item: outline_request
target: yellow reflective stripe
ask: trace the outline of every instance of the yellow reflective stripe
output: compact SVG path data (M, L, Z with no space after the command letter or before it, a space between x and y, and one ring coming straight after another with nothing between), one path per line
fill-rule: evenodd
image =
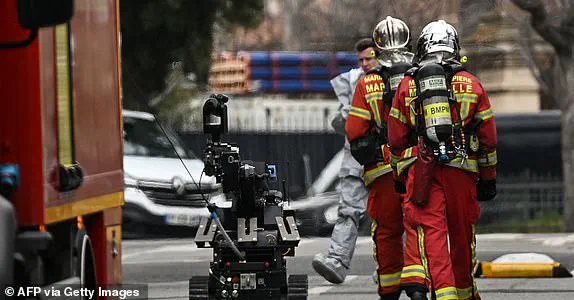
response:
M411 109L411 104L413 104L414 105L412 97L406 97L405 100L405 105L408 111L412 112L408 115L410 115L410 120L411 126L415 126L416 124L415 116L412 110Z
M412 113L410 113L410 118L411 126L414 126L412 127L416 126L416 122L415 115Z
M364 173L363 179L365 183L365 185L369 185L371 183L377 178L392 171L391 165L389 164L379 163L376 168L375 168Z
M458 298L457 291L455 287L447 287L445 288L444 288L436 290L436 299L439 300L458 300Z
M402 155L402 159L397 162L397 174L399 175L409 166L416 160L416 157L412 157L413 147L410 147L403 151Z
M470 248L471 248L472 270L471 277L473 282L473 286L468 289L472 290L468 293L470 294L468 298L469 298L479 293L478 292L474 275L476 272L478 268L478 260L476 256L476 228L474 224L471 225L472 232L472 236ZM461 294L462 293L459 293L459 299ZM467 298L462 298L465 299Z
M400 284L401 275L401 271L391 274L383 274L379 275L379 282L380 286L384 287L388 287L398 285Z
M457 288L457 295L459 300L462 300L470 298L472 295L472 287L468 288L462 289Z
M375 240L376 238L375 233L376 235L376 230L378 226L378 223L375 221L377 220L372 219L371 228L371 237L373 241L373 258L378 269L377 250L377 245ZM381 284L380 282L379 280L379 284Z
M497 155L496 151L493 151L493 152L483 155L479 157L478 162L479 166L482 167L493 166L497 164Z
M469 123L470 122L465 122L468 116L470 109L470 104L473 103L477 103L478 95L473 93L463 93L461 94L455 94L455 99L456 97L457 102L461 103L461 107L460 114L462 122L463 122L463 126Z
M402 160L397 163L397 174L399 175L407 168L416 161L417 157L410 157L410 158Z
M402 158L410 158L412 156L413 148L414 147L410 147L406 149L405 149L402 154Z
M392 166L395 167L396 167L398 162L401 158L402 157L398 155L394 155L392 152L390 155L390 161Z
M424 231L422 227L423 226L417 226L417 230L418 244L421 261L422 264L424 269L425 273L430 275L428 264L426 256L425 246L424 239Z
M463 289L456 289L457 291L458 299L461 300L465 300L471 298L476 295L478 294L478 292L476 288L476 286L472 287L471 287Z
M389 116L394 118L400 121L401 123L406 124L407 124L407 120L405 116L396 108L392 107L389 113Z
M478 95L473 93L463 93L459 94L455 94L455 99L456 97L457 102L464 102L473 103L477 103Z
M401 275L401 278L416 277L420 277L424 279L428 279L427 278L424 267L421 265L412 265L403 267Z
M478 168L478 164L477 160L473 159L466 159L463 165L461 166L462 157L456 157L456 158L452 160L448 163L446 165L448 166L457 168L472 172L477 173L479 172Z
M353 106L350 111L349 114L354 116L362 118L367 120L371 120L371 115L369 111L364 109Z
M376 125L380 128L382 127L382 122L380 113L378 109L377 100L378 99L370 99L372 100L368 100L368 102L371 108L373 114L375 118Z
M56 93L57 102L58 156L58 162L64 166L68 166L74 163L73 104L73 100L71 71L70 34L67 23L55 27L55 41L56 63L56 82L57 86Z
M381 100L384 94L384 92L374 92L366 95L365 98L367 101L380 100Z
M465 120L469 117L468 116L470 108L470 103L466 101L463 101L461 104L460 116L464 126L470 122L468 121Z
M489 108L485 110L480 112L477 112L474 117L476 119L483 120L483 121L493 117L494 115L494 114L491 108Z

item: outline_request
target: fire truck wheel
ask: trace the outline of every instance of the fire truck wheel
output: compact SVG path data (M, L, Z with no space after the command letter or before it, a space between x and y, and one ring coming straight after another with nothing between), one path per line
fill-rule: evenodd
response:
M76 276L80 277L81 286L92 290L98 289L97 288L95 261L95 257L91 241L84 227L77 233L76 243L76 247L75 251L77 256L76 272ZM97 292L95 296L97 300Z

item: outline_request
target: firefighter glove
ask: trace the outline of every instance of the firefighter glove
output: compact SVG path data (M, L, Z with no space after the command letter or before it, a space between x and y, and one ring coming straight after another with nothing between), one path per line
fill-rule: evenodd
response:
M480 180L477 185L477 193L478 201L487 201L491 200L495 197L497 193L496 186L496 180Z

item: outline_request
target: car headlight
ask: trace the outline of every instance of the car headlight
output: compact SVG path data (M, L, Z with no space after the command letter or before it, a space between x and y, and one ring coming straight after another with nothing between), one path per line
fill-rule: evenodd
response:
M335 224L338 218L338 205L333 205L324 211L324 217L327 223L331 224Z

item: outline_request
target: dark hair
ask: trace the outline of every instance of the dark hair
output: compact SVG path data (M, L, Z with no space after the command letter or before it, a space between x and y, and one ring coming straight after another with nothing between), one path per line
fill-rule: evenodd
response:
M357 52L361 52L368 48L371 48L376 49L376 45L375 44L371 38L364 38L360 40L355 44L355 48Z

